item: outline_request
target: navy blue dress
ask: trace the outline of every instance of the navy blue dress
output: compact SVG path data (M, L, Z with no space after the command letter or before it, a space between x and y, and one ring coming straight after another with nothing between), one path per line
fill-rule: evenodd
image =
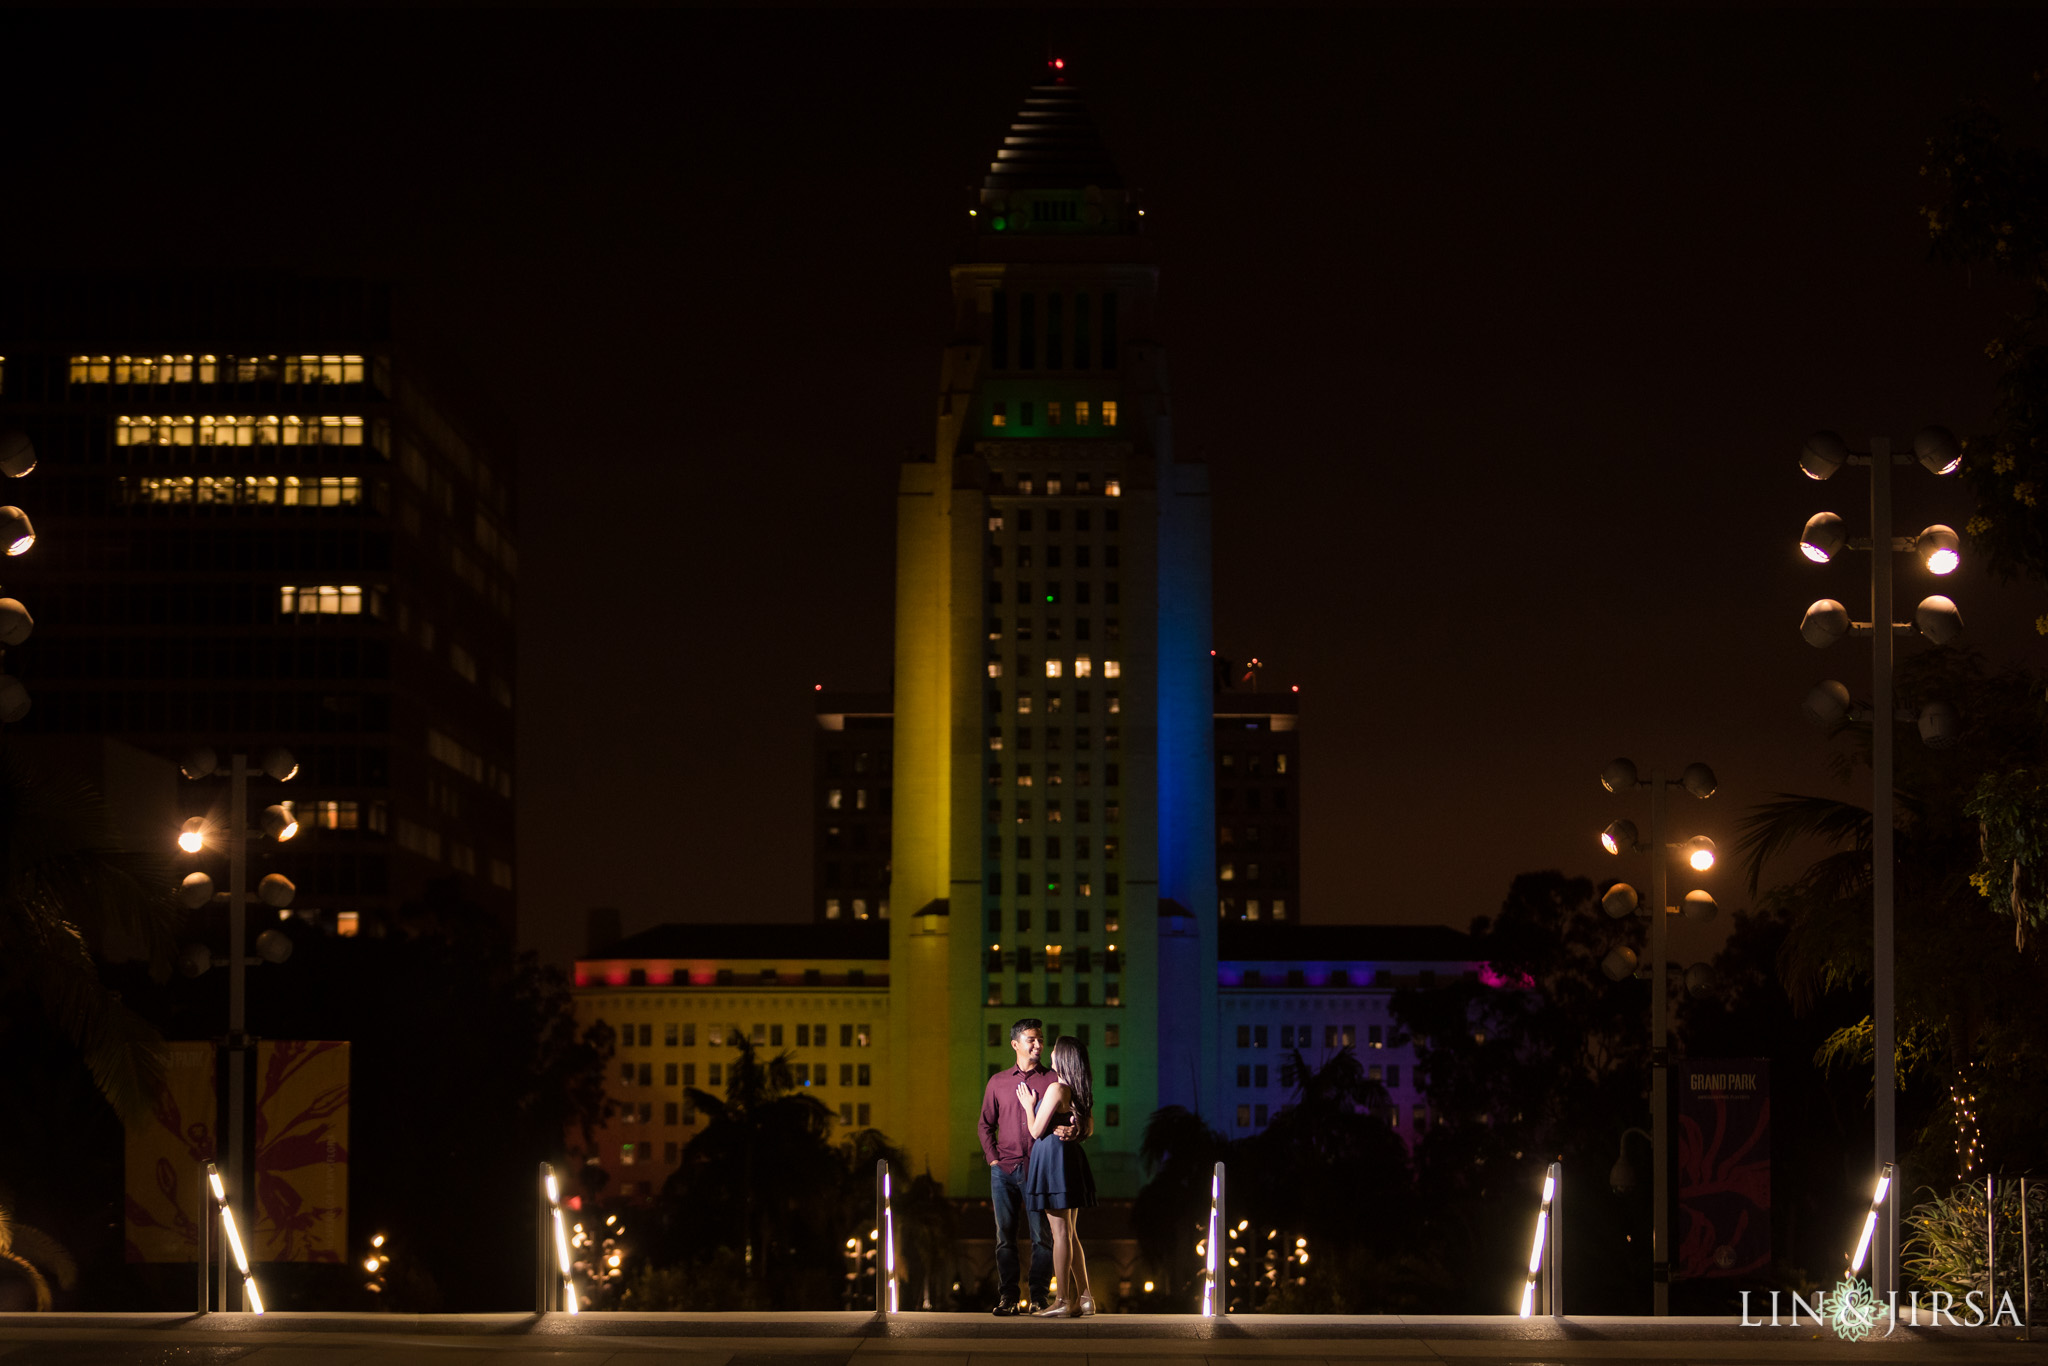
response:
M1028 1157L1024 1187L1026 1208L1034 1211L1091 1208L1097 1203L1096 1191L1089 1162L1079 1139L1068 1141L1055 1136L1052 1130L1071 1124L1085 1126L1085 1116L1071 1109L1055 1117L1045 1136L1035 1141Z

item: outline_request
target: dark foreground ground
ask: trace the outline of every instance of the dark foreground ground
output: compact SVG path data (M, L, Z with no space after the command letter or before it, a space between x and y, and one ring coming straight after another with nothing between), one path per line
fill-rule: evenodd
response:
M1901 1329L1889 1338L1850 1343L1815 1325L1743 1328L1734 1319L1517 1319L1505 1317L1251 1317L1212 1321L1189 1316L1113 1315L1074 1321L1005 1320L959 1314L902 1313L883 1322L868 1314L351 1315L347 1314L177 1315L0 1315L0 1366L533 1366L866 1366L1397 1366L1452 1362L1481 1366L1627 1366L1631 1363L1757 1363L1874 1360L1897 1363L1967 1361L2048 1363L2048 1340L2020 1342L2018 1329Z

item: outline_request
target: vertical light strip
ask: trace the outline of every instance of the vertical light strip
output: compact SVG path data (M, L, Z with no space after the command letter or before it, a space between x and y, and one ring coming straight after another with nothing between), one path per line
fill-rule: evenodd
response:
M206 1166L206 1175L229 1247L237 1267L244 1279L245 1294L251 1312L261 1316L265 1310L232 1210L227 1199L223 1180L215 1164L208 1162Z
M1219 1255L1220 1236L1219 1219L1220 1177L1212 1175L1211 1202L1208 1215L1202 1313L1206 1317L1214 1317L1217 1311L1217 1289L1220 1261Z
M1552 1213L1552 1204L1555 1193L1555 1178L1546 1172L1528 1263L1527 1276L1519 1307L1519 1317L1526 1318L1532 1317L1535 1291L1541 1269L1546 1234Z
M891 1174L885 1170L883 1177L883 1216L882 1231L884 1242L882 1249L888 1290L888 1312L898 1312L900 1307L899 1282L896 1274L895 1241L893 1225L893 1206Z
M1869 1251L1880 1212L1886 1198L1894 1169L1893 1164L1887 1162L1881 1169L1857 1247L1850 1264L1849 1270L1852 1275L1860 1273Z

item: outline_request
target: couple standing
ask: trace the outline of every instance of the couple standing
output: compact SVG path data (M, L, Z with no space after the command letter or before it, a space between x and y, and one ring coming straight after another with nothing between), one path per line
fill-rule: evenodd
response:
M1040 1067L1044 1029L1038 1018L1024 1018L1013 1024L1009 1037L1017 1065L998 1072L988 1081L978 1125L979 1140L989 1164L996 1231L996 1259L999 1284L998 1316L1032 1313L1042 1317L1083 1317L1095 1313L1085 1259L1077 1232L1078 1211L1096 1205L1094 1182L1082 1141L1092 1133L1092 1079L1085 1051L1072 1037L1061 1037L1052 1049L1052 1068ZM1019 1261L1016 1238L1020 1212L1025 1215L1032 1246L1028 1299L1019 1299ZM1056 1280L1061 1298L1051 1302L1049 1276Z

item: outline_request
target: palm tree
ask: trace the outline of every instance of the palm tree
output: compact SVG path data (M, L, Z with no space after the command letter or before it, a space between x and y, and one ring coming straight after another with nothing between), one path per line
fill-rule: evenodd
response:
M6 750L0 750L0 1016L18 1011L43 1016L78 1050L103 1098L124 1118L145 1115L162 1073L162 1038L101 982L96 956L110 940L140 946L156 973L168 973L177 919L169 863L157 854L124 849L112 835L105 799L87 783L35 773Z
M0 1205L0 1263L13 1268L26 1282L35 1300L34 1308L39 1312L51 1310L54 1301L49 1277L54 1276L61 1288L68 1289L76 1282L77 1268L69 1253L50 1236L32 1227L13 1221L7 1208Z

